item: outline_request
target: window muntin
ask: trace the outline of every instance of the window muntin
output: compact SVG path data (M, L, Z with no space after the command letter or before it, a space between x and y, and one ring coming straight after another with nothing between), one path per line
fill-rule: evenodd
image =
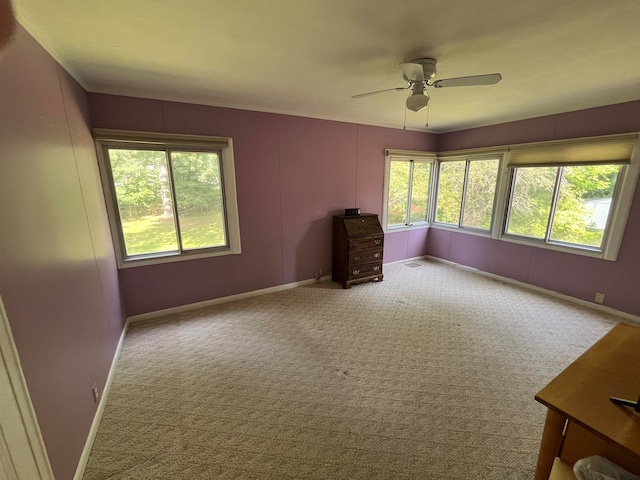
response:
M231 139L184 135L171 135L95 129L107 206L119 267L176 261L181 259L240 253L239 226Z
M622 167L618 165L602 164L603 165L516 168L513 175L512 190L509 206L506 234L527 237L549 243L565 244L602 251L619 174Z
M497 183L499 163L499 158L486 158L478 159L469 158L462 160L441 161L439 171L437 206L434 220L438 223L459 227L464 227L488 231L490 230L493 216L495 195Z
M431 161L423 161L402 159L400 160L391 160L389 165L386 222L387 228L397 228L427 223L429 211L429 198L431 179L432 165Z

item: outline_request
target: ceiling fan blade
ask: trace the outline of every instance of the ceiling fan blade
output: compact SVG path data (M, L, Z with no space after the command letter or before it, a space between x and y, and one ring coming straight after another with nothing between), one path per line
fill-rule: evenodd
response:
M498 72L493 74L481 75L444 79L435 81L432 86L436 88L464 86L492 85L501 81L502 77Z
M354 95L351 98L355 99L378 94L390 91L401 91L406 90L411 87L409 86L405 87L402 87L392 88L376 91L370 92Z
M401 63L399 64L403 71L405 79L412 82L417 83L425 81L423 65L416 63L407 62L405 63Z

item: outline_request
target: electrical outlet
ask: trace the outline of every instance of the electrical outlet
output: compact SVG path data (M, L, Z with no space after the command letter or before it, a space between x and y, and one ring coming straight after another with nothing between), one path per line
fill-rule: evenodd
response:
M97 404L99 400L99 391L97 386L98 385L94 383L91 390L92 390L93 400L94 398L94 403Z
M604 303L605 298L605 294L603 293L597 292L595 295L595 303L602 304Z

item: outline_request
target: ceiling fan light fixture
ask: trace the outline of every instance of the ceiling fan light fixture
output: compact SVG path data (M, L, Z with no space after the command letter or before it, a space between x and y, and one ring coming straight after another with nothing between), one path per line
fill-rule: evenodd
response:
M418 112L427 107L428 103L429 105L430 97L426 94L424 87L420 89L414 89L412 94L407 98L406 103L406 108L414 112Z

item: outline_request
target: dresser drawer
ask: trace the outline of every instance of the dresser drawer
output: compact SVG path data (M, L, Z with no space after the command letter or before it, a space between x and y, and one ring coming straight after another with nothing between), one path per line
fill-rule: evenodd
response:
M373 237L358 239L350 239L348 244L350 252L354 250L364 250L376 248L383 247L384 237L380 236L381 237Z
M383 259L383 252L382 247L378 249L368 250L356 250L349 252L348 265L352 266L355 265L359 265L369 263L378 262Z
M354 279L373 276L377 275L382 274L382 262L378 262L380 263L349 267L348 274L348 280Z

